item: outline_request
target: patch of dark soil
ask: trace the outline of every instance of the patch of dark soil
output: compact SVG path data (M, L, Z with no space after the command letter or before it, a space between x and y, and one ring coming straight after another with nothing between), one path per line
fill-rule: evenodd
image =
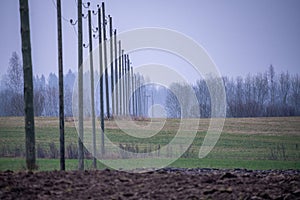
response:
M64 172L58 171L29 173L31 172L14 172L10 171L0 172L0 199L105 199L300 199L300 171L296 170L271 170L263 171L236 169L232 170L202 169L185 169L167 168L158 170L154 172L142 173L132 173L110 170L88 171L70 171Z

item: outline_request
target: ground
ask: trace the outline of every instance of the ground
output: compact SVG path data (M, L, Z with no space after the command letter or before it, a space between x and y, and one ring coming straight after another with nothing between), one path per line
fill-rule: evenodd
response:
M59 168L59 124L57 118L36 118L36 141L38 157L37 162L39 172L27 172L24 157L25 147L24 118L11 117L13 118L0 118L0 199L150 199L300 199L300 117L270 118L248 118L226 119L223 131L215 147L205 159L198 159L198 153L208 126L209 119L201 119L199 123L199 129L191 147L183 156L169 166L175 168L169 168L147 173L131 173L112 170L92 170L91 159L85 159L85 171L75 171L78 167L78 160L71 153L77 152L77 134L73 121L66 122L65 136L67 152L66 168L68 172L54 171ZM113 121L106 121L106 135L117 145L121 144L125 145L138 146L140 150L150 152L158 146L167 144L173 137L180 124L179 120L172 119L167 121L163 130L154 137L147 139L140 139L132 138L123 133ZM98 161L98 169L103 169L108 167ZM148 122L136 121L144 125ZM247 168L248 170L234 169L236 168ZM139 158L129 162L137 162Z
M0 173L0 199L300 199L300 170L269 170L265 171L236 169L232 170L200 169L177 169L169 168L147 173L133 173L111 170L68 171L66 172L59 171L43 172L16 172L8 171Z

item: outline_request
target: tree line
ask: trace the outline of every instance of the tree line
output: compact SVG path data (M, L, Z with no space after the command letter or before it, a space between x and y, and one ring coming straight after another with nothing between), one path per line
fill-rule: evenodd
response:
M253 75L249 74L244 78L240 76L235 78L222 77L226 93L226 100L227 104L226 109L226 117L267 117L290 116L300 116L300 78L298 74L291 75L288 71L277 74L272 65L263 73L258 73ZM213 76L207 80L198 80L196 84L190 86L178 83L175 83L170 86L171 91L183 91L174 95L174 92L167 91L166 101L165 105L168 117L173 118L186 117L202 117L206 118L211 116L211 103L210 94L206 82L215 82ZM192 88L197 98L199 106L199 112L195 112L194 107L189 102L189 88ZM184 110L189 111L188 115L180 112Z
M9 66L6 73L2 76L1 80L0 97L0 116L24 116L24 97L23 86L24 82L23 77L23 70L21 62L19 55L14 51L9 61ZM58 111L58 100L59 96L58 89L58 76L54 73L50 73L47 78L43 75L39 76L37 75L33 76L34 102L34 112L35 116L58 116L59 112ZM72 116L72 92L76 74L70 70L64 76L64 88L65 96L64 94L65 114L66 117Z
M5 74L1 77L0 84L0 116L24 116L24 95L23 86L24 82L23 73L23 69L19 55L15 52L13 52L9 62L8 68ZM34 74L33 79L33 90L34 94L33 98L34 104L34 116L55 117L59 117L59 85L58 76L54 73L50 73L47 77L43 74L39 76ZM64 82L64 117L73 117L72 103L73 89L77 87L74 84L78 74L69 69L67 73L63 76ZM100 108L99 104L100 98L99 84L100 76L97 70L94 74L95 95L95 111L97 116L100 116ZM139 116L144 116L143 102L138 102L140 109L135 111L132 105L132 99L130 99L130 115ZM83 74L83 83L86 87L86 91L90 90L89 84L90 71L88 71ZM133 75L137 80L137 86L143 84L144 78L138 74ZM136 101L143 97L142 95L145 88L143 87L136 92ZM84 110L84 116L91 116L92 111L90 106L86 106ZM84 95L83 97L84 105L87 105L90 100L90 95ZM111 89L111 76L108 76L108 85ZM104 116L107 117L107 112L104 110ZM106 107L106 101L104 98L104 108ZM106 87L105 82L103 87Z
M298 74L291 75L287 72L276 73L272 65L263 73L258 73L253 75L249 74L245 77L230 78L226 76L222 78L225 87L227 106L227 117L265 117L288 116L300 116L300 78ZM200 79L192 86L174 83L170 86L170 90L160 87L143 87L145 95L141 95L142 101L146 101L144 97L147 94L153 94L154 103L164 104L169 118L191 117L202 117L206 118L211 116L211 105L210 96L206 81L210 81L214 82L213 77L208 80ZM9 61L9 66L6 73L1 77L0 98L0 116L24 116L23 79L23 74L22 67L19 55L14 51ZM34 94L34 104L35 116L49 116L56 117L59 115L58 92L58 76L54 73L50 73L47 78L43 75L39 76L37 75L33 76ZM64 76L64 111L65 117L72 117L72 96L76 73L69 70ZM199 112L195 112L194 107L189 100L191 92L195 93L199 106ZM143 107L139 115L147 117L147 111ZM95 89L96 102L99 102L99 90ZM97 89L97 80L99 80L99 74L95 73L95 85ZM90 116L92 111L85 109L85 116ZM98 105L95 109L98 116L100 112L100 108ZM143 102L150 108L151 102ZM83 77L90 77L88 71ZM175 96L172 91L177 91ZM84 103L90 99L84 99ZM186 109L181 109L182 105ZM181 111L187 112L189 113L181 113ZM87 95L83 98L89 98ZM192 87L193 91L189 91Z

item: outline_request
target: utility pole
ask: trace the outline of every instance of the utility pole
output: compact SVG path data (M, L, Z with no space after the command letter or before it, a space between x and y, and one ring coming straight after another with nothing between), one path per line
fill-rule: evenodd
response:
M93 159L93 166L96 170L97 167L96 160L96 138L95 121L95 117L94 98L94 81L93 62L93 55L92 50L93 52L92 37L92 33L91 16L91 12L92 11L88 10L88 19L89 37L89 50L90 66L90 70L91 88L91 99L92 125L92 137Z
M139 79L140 93L139 91L140 105L140 114L141 112L140 116L143 117L143 113L144 105L142 99L143 88L142 87L142 79L140 75Z
M145 108L146 110L145 94L145 88L143 85L142 87L143 81L142 77L143 78L141 75L141 82L140 80L141 88L141 92L140 96L141 100L141 112L143 117L145 117L145 112L146 114Z
M130 85L130 63L129 56L127 53L127 113L129 117L130 115L130 92L131 94L130 90L131 92Z
M127 56L125 53L124 58L124 71L125 87L125 116L129 115L128 114L128 108L127 110L128 104L128 86L127 71L127 64L128 64L127 60Z
M112 117L114 116L115 112L114 97L115 99L114 90L114 66L113 49L113 33L112 22L112 18L109 14L109 25L110 41L110 59L111 75L111 90L112 106Z
M137 83L138 87L138 95L137 93L138 97L138 115L141 116L142 112L141 97L141 92L140 81L140 77L138 74L138 79Z
M153 86L152 88L152 95L151 93L152 101L152 110L151 108L152 112L152 118L154 118L154 101L153 90Z
M122 89L123 93L122 91L123 99L123 103L122 108L124 117L126 115L126 111L125 107L126 103L125 94L125 68L124 64L125 66L124 57L124 50L122 50L122 80L123 78L122 83L123 81L122 85Z
M138 117L140 116L140 112L139 97L139 88L140 90L138 82L139 80L139 74L136 74L135 77L135 81L136 95L136 116Z
M102 45L102 37L101 18L101 10L99 6L98 8L98 21L99 39L99 61L100 81L100 109L101 127L101 155L103 156L105 152L104 141L104 100L103 95L104 97L103 86L103 75L104 77L103 70L103 64Z
M62 32L61 13L61 0L57 0L57 23L58 43L58 61L59 81L59 117L60 137L60 170L65 170L65 156L64 127L64 93L63 74L63 62L62 43Z
M79 125L79 129L78 148L78 161L79 161L78 165L78 169L80 170L84 170L84 160L83 141L83 134L84 136L83 129L83 72L82 65L83 61L82 42L83 39L82 34L82 0L77 0L78 4L77 6L78 10L78 22L77 20L78 26L78 99Z
M30 31L29 13L28 4L28 0L19 0L20 12L21 29L22 49L23 66L24 86L24 97L25 119L25 136L26 140L25 144L26 150L26 165L28 170L32 170L36 169L36 165L35 142L35 135L34 120L33 97L33 91L32 68L31 50Z
M133 67L131 67L131 85L132 91L131 95L132 99L132 116L135 116L135 95L134 80L133 71Z
M106 94L106 103L107 117L109 120L110 116L110 112L109 103L110 105L109 98L109 91L108 78L108 74L107 57L107 49L106 44L107 40L106 33L106 27L105 10L105 5L103 1L102 3L102 17L103 23L102 21L103 27L103 37L104 43L103 41L104 47L104 64L105 76Z
M138 95L137 97L138 92L137 81L137 76L138 75L134 74L134 78L135 92L134 91L135 98L135 117L138 117L138 97L137 99Z
M121 78L122 76L122 55L121 46L121 42L120 40L118 41L119 45L119 51L118 49L119 56L118 54L119 58L118 61L119 59L119 89L120 103L119 101L120 105L119 107L120 111L119 114L122 115L123 113L122 108L123 108L122 104L124 100L122 98L123 89L122 86L123 85L122 82Z
M118 63L117 46L117 32L115 28L114 33L114 47L115 63L115 85L116 87L115 92L116 108L115 113L118 117L119 113L119 105L118 107L119 102L119 98L118 94L119 92L119 88L117 84L118 82Z

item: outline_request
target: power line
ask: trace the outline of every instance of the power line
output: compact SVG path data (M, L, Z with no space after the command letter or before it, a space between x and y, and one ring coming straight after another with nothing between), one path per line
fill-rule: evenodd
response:
M53 5L57 11L57 7L54 1L55 0L52 0ZM62 19L67 22L69 23L69 20L67 19L63 16L62 15Z
M70 20L69 20L62 15L61 15L63 20L69 24L70 22ZM77 38L78 36L78 35L76 31L76 28L72 25L74 33L76 36ZM57 6L55 2L53 1L55 0L52 0L52 3L55 9L57 10ZM75 1L76 3L76 0Z
M72 25L74 33L76 36L77 38L78 36L77 31L75 27L75 26Z

